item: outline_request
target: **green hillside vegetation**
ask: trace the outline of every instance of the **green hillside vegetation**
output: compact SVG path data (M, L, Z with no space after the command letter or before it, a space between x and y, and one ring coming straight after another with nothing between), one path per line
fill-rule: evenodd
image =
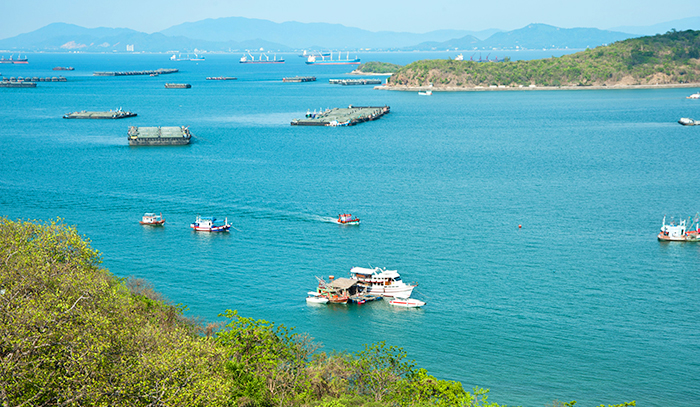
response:
M700 82L700 31L687 30L678 32L674 31L661 35L630 39L564 56L539 60L495 62L482 63L470 61L440 60L421 60L403 67L388 79L389 86L426 86L432 83L435 88L446 87L508 86L514 87L534 85L539 86L590 86L675 84Z
M361 64L356 70L365 73L376 73L378 74L393 73L400 69L401 65L383 62L372 61L365 63Z

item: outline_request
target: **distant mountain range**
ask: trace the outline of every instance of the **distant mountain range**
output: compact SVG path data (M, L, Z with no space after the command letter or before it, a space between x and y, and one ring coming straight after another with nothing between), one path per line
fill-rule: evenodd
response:
M700 29L700 17L688 18L647 27L620 27L619 31L602 30L593 28L560 28L543 24L531 24L523 28L506 32L496 29L477 31L455 30L439 30L422 34L384 31L374 32L337 24L288 22L280 23L265 20L236 17L227 17L180 24L156 33L150 34L124 28L87 28L65 23L53 23L32 32L0 40L0 50L15 51L73 51L96 52L125 52L133 46L133 51L154 52L177 51L181 52L206 51L214 52L252 50L289 51L305 49L357 50L361 49L382 50L462 50L515 49L529 49L580 48L593 47L645 34L655 30L684 29L689 28Z

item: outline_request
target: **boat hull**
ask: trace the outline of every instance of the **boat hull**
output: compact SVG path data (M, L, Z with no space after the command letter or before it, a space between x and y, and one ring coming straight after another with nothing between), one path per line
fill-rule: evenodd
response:
M390 301L389 302L391 305L396 306L408 308L416 308L421 307L426 304L425 302L414 299L397 298Z
M228 232L230 228L230 225L219 226L207 227L198 226L194 224L189 225L194 231L203 232Z
M140 221L138 222L142 225L157 226L163 226L165 222L165 220L161 220L163 221L150 222L146 222Z
M335 223L342 225L358 225L360 224L360 220L358 219L354 219L349 221L345 221L337 220L336 218Z
M680 236L671 236L660 233L657 237L659 241L670 242L700 242L700 234L694 233L690 233Z
M388 286L375 285L368 287L366 293L372 295L378 295L384 297L410 297L415 286L408 285L402 286Z

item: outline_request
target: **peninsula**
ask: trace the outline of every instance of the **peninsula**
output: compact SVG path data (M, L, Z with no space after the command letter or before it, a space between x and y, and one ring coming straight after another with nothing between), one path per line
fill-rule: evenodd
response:
M648 87L697 86L700 81L700 31L671 31L667 34L630 39L556 58L524 61L482 62L450 60L425 60L414 62L396 71L380 89L403 90L418 90L430 87L434 90L511 90L572 88L581 89L619 87Z

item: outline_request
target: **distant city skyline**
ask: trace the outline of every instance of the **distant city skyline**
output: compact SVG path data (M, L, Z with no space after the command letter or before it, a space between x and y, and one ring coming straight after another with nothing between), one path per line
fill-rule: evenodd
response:
M382 2L358 0L352 3L305 0L282 2L278 0L261 0L254 2L215 0L186 1L182 0L154 0L148 1L122 0L118 2L86 0L28 0L4 3L2 7L4 16L0 31L0 40L33 31L54 22L63 22L90 28L101 27L128 28L148 33L157 32L178 24L206 19L232 16L262 19L278 22L293 21L308 23L316 22L338 24L373 31L390 31L420 33L443 29L453 29L477 31L492 28L507 30L517 29L532 23L542 23L564 28L585 27L608 29L620 26L645 26L688 17L700 16L700 3L696 0L669 0L660 7L658 1L644 0L592 0L570 4L553 0L535 0L528 2L512 0L498 0L487 2L478 2L451 0L437 0L430 2L414 0L386 0Z

